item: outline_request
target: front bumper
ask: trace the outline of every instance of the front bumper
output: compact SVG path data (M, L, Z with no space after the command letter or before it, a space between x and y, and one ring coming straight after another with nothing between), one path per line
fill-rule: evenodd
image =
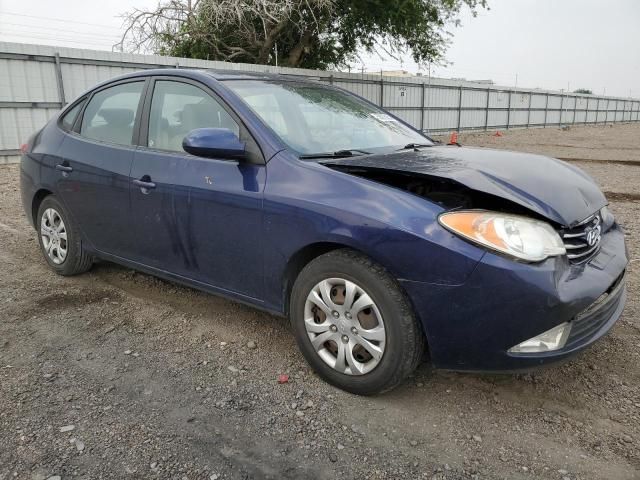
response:
M553 257L539 264L524 264L490 253L485 254L465 284L458 286L433 285L417 282L401 281L411 300L427 335L432 363L439 368L470 371L489 371L522 370L564 359L589 346L608 332L622 313L626 299L624 273L628 260L623 231L615 224L603 235L600 251L589 262L579 265L570 264L565 257ZM571 333L564 347L554 351L538 353L508 353L511 347L567 321L572 323Z

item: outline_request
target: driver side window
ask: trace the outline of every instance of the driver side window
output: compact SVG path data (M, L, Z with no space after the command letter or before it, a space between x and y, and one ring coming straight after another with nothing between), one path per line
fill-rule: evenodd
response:
M227 128L239 136L239 126L216 100L200 88L182 82L159 80L155 82L151 106L149 123L148 144L149 148L179 152L183 152L182 143L185 136L192 130L199 128Z

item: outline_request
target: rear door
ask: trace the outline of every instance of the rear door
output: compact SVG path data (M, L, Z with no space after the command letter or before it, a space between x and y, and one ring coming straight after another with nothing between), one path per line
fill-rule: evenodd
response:
M129 257L132 251L133 239L130 222L129 200L130 172L135 149L136 137L142 109L146 81L143 77L109 85L93 93L86 103L73 128L67 134L61 147L59 163L55 165L57 180L57 189L69 211L89 242L100 251L122 257Z
M137 257L148 265L229 291L254 298L260 298L262 294L262 195L265 179L265 166L223 159L199 158L186 153L182 148L182 140L192 129L209 127L230 129L248 143L254 142L235 115L214 93L201 84L185 79L167 77L154 79L145 107L144 121L141 127L140 149L136 152L131 174L132 180L139 182L131 189L132 217L138 241Z

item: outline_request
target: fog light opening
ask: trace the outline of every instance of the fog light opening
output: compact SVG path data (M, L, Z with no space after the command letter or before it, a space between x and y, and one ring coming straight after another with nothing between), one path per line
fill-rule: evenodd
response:
M571 329L571 325L569 322L565 322L541 334L524 341L508 350L509 353L537 353L553 351L564 347L568 338Z

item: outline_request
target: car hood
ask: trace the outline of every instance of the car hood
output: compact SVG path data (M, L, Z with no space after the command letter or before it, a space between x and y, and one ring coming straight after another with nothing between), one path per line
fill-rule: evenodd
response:
M525 207L563 226L573 226L607 205L606 198L592 179L581 170L565 162L539 155L498 150L452 146L435 146L414 150L408 150L387 154L363 155L323 161L324 165L330 165L392 171L409 172L414 174L448 179L459 183L470 189L500 197Z

